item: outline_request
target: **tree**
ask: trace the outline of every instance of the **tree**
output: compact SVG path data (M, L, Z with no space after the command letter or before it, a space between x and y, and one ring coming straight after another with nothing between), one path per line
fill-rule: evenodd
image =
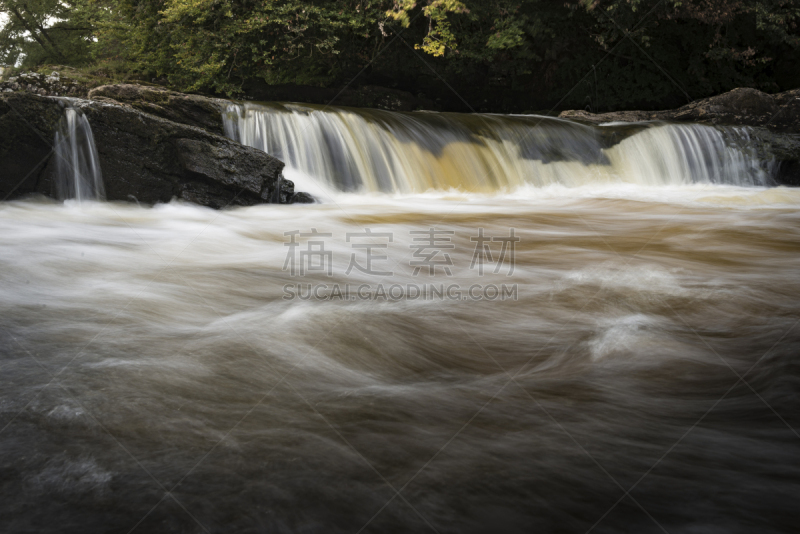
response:
M441 100L445 108L514 111L545 108L586 107L593 110L670 107L744 85L772 92L800 86L797 64L800 60L800 0L493 0L169 0L0 0L10 20L0 32L1 60L12 64L21 59L28 64L114 62L145 77L164 76L178 89L207 91L238 96L250 82L341 87L352 82L386 85Z
M0 10L7 15L7 21L0 32L0 61L11 64L15 64L21 61L27 65L35 65L45 63L79 64L91 61L90 49L93 44L93 19L97 18L90 15L91 11L86 0L67 2L60 0L0 0Z

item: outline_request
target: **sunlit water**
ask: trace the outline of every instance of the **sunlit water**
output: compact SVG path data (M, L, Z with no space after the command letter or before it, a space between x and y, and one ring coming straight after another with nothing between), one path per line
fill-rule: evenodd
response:
M544 187L493 195L438 191L415 195L341 194L316 183L325 203L306 206L268 206L216 211L175 203L145 209L130 204L17 202L0 205L0 530L7 532L546 532L794 532L800 488L799 383L800 327L800 190L712 185ZM324 298L337 282L340 286L517 285L516 298ZM292 275L287 266L289 232L313 230L333 235L319 239L331 254L331 270ZM415 235L430 228L449 232L450 273L414 273ZM393 236L372 266L388 276L347 271L351 254L364 255L345 235L366 230ZM513 262L470 268L480 227L488 237L518 236ZM285 299L285 284L328 285L321 298ZM286 176L313 188L316 182L292 170ZM498 260L500 241L489 246Z

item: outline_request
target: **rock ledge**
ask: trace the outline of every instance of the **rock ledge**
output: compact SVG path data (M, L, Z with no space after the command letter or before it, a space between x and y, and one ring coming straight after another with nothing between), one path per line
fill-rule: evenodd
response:
M176 198L215 208L271 203L307 202L310 196L294 192L292 182L282 178L283 162L255 148L247 147L202 128L176 122L140 111L131 106L109 101L76 100L72 101L88 118L95 139L108 200L131 201L146 203L166 202ZM0 195L0 199L11 199L32 193L55 196L55 156L52 151L54 135L63 114L63 103L55 99L20 91L0 94Z

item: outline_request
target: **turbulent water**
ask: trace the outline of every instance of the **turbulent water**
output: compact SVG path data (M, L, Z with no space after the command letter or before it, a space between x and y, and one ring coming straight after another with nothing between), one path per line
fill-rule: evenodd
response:
M641 532L706 533L795 532L800 518L796 506L800 483L800 365L800 190L711 184L696 173L671 185L647 186L652 175L576 187L528 185L495 193L447 191L408 194L340 193L293 167L286 176L316 189L325 203L299 206L262 206L216 211L175 202L150 208L119 203L22 201L0 205L0 529L4 532L476 532ZM645 145L647 137L704 131L700 126L669 130L651 128L626 139ZM745 157L720 182L756 176ZM742 154L724 148L713 157L727 165ZM644 173L640 163L611 164Z
M651 123L603 125L599 128L548 117L442 113L406 113L286 104L245 104L230 104L224 118L226 135L245 144L259 148L286 162L289 167L302 172L335 189L348 191L417 192L454 188L477 192L512 190L522 186L576 186L603 183L628 183L648 186L699 183L721 183L735 185L767 185L770 181L771 162L759 161L750 145L750 134L747 128Z

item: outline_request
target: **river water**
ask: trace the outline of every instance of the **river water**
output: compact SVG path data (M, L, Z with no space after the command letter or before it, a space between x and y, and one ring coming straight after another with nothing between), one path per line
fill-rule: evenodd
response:
M175 202L150 208L124 203L24 201L0 204L0 523L4 532L554 532L793 532L797 529L800 482L800 365L800 189L702 182L652 185L624 180L577 184L538 184L479 192L448 189L343 192L347 185L293 167L285 174L303 190L311 189L324 203L296 206L262 206L216 211Z

